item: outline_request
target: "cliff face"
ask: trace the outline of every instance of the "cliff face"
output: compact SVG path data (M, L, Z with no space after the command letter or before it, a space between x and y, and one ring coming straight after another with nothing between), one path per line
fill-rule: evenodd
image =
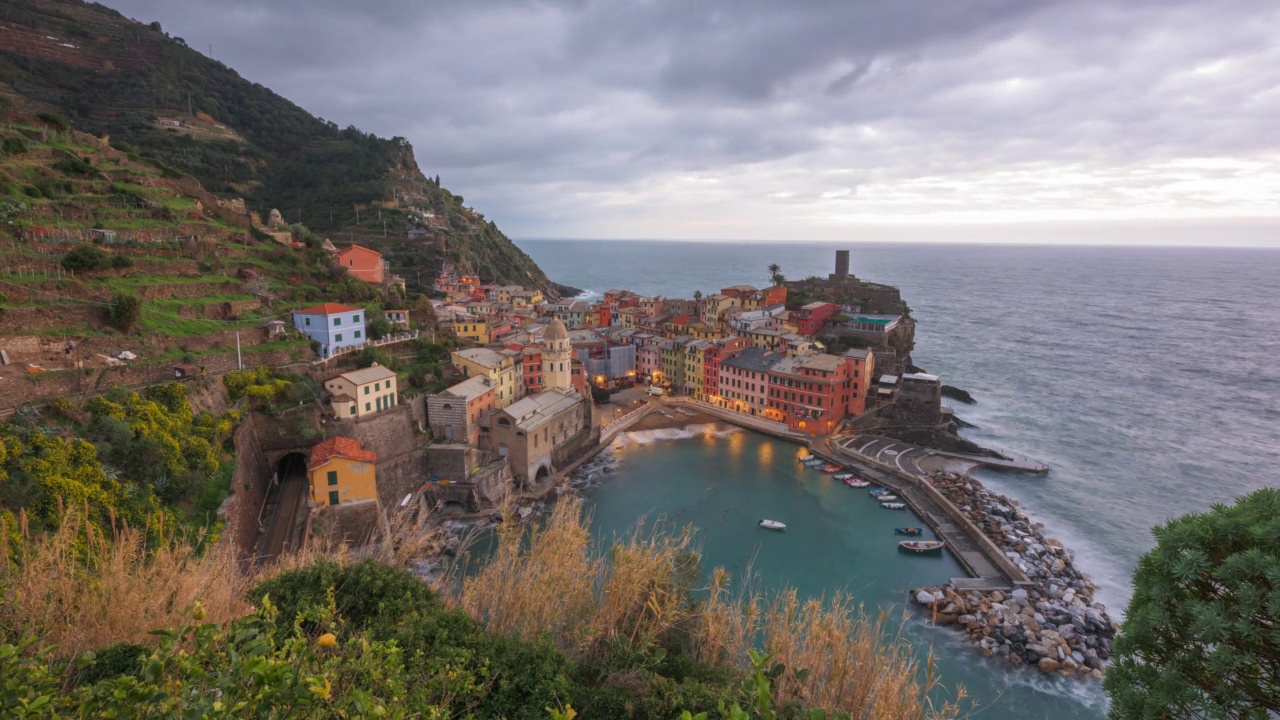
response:
M558 287L491 222L477 228L457 197L423 175L405 138L386 139L320 119L261 85L245 80L232 69L189 48L183 39L167 35L158 23L139 24L102 5L70 0L6 0L0 7L0 110L59 113L78 130L103 137L198 179L207 190L223 198L243 197L249 210L263 214L277 207L289 223L300 222L335 241L397 236L403 241L411 228L431 230L418 254L430 255L442 246L475 263L475 270L488 279L526 284L554 293ZM426 213L434 209L443 220L429 219Z

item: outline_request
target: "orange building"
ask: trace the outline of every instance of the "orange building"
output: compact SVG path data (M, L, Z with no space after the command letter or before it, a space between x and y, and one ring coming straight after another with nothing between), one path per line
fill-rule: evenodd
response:
M377 500L376 466L377 456L373 451L363 449L359 441L351 438L335 437L326 440L313 447L307 467L311 498L314 507L320 509L335 505Z
M385 264L380 253L359 245L353 245L339 251L336 257L337 262L340 266L345 268L350 275L365 282L381 284L385 281Z

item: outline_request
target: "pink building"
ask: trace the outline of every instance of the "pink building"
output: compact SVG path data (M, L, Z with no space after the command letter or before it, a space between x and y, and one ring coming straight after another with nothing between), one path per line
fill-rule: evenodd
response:
M654 372L661 369L660 356L660 348L655 344L648 344L637 347L636 358L636 363L637 375L641 378L647 380L653 377Z
M774 366L784 359L783 355L765 351L756 347L750 347L733 356L722 358L719 364L718 391L715 395L720 399L718 404L737 411L753 415L765 415L768 408L769 373ZM704 388L704 392L711 393Z

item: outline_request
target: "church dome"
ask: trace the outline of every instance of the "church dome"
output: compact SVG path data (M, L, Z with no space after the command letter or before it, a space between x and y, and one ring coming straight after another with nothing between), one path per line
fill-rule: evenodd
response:
M543 341L562 340L567 340L569 337L567 329L563 322L559 318L554 318L549 324L543 335Z

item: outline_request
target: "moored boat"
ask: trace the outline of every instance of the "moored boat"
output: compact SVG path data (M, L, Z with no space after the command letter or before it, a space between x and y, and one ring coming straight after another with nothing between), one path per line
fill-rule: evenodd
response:
M870 486L870 482L860 478L852 478L854 479L845 480L844 483L851 488L864 488Z
M826 462L820 458L815 457L803 461L803 464L811 468L817 469L822 467L826 465Z
M889 502L893 502L898 500L898 496L890 494L877 495L875 499L879 502L884 503Z
M880 507L893 510L906 510L906 504L899 502L887 502L880 504Z
M901 527L899 528L895 528L895 534L899 535L916 536L923 534L923 528L917 527Z
M882 487L877 487L869 490L868 493L873 496L888 494L891 492L889 489Z
M917 541L901 541L898 545L900 550L920 554L940 554L942 550L945 546L945 542L939 541L929 541L919 540Z
M854 476L854 474L849 472L842 472L834 475L834 479L841 482L852 479Z
M822 471L825 473L837 473L843 469L838 465L832 464L827 464L823 466Z
M815 457L811 453L807 453L797 456L797 460L803 463L811 460Z
M769 519L761 519L758 524L763 528L777 530L785 530L786 526L784 523Z

